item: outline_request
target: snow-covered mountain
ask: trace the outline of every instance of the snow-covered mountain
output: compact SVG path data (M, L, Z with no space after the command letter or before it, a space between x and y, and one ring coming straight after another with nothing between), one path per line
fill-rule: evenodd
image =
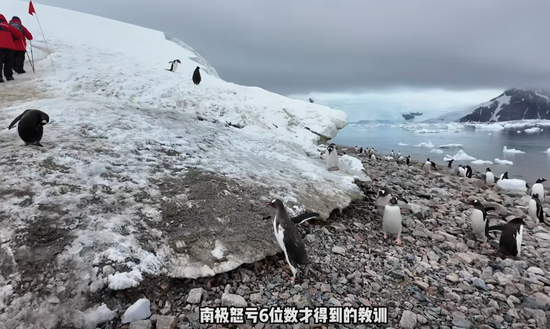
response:
M471 113L460 118L459 122L497 122L517 120L542 119L550 119L550 91L541 90L521 89L512 88L505 91L503 93L487 102L478 105Z
M24 146L15 129L0 131L0 243L0 321L2 329L27 328L95 327L94 316L79 312L92 305L86 296L108 289L115 290L138 286L146 274L190 278L213 275L279 252L270 221L263 219L274 212L264 203L276 197L284 201L291 215L306 209L315 210L326 218L334 208L342 208L361 194L352 180L362 165L344 156L339 171L328 171L319 154L319 143L334 137L347 123L346 113L328 107L288 98L257 88L241 86L221 80L208 62L182 41L161 32L81 13L35 4L51 53L49 58L36 19L26 14L28 2L0 0L1 12L8 17L16 14L35 36L32 45L36 68L35 76L27 62L26 73L0 85L0 124L5 127L26 108L40 109L51 116L42 140L43 148ZM196 66L201 66L202 82L197 86L192 83L191 76ZM181 64L175 74L166 70L173 59L179 59Z

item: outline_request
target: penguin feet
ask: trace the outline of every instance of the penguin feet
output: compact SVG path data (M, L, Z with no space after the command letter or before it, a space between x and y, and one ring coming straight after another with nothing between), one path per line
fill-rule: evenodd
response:
M396 240L396 244L398 245L402 245L402 241L400 237L399 236Z
M486 247L486 244L488 243L484 242L481 244L481 247Z
M33 145L41 147L43 147L43 144L42 146L40 142L35 142Z
M387 235L385 233L383 236L384 241L385 240L387 239Z

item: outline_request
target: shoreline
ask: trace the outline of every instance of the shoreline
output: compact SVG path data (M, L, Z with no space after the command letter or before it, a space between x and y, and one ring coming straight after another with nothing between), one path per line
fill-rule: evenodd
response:
M368 325L368 327L385 328L391 326L395 328L539 328L546 327L549 320L545 310L550 310L550 233L544 224L535 225L528 217L524 235L525 247L520 260L502 259L494 253L498 240L490 239L487 247L481 248L471 233L469 217L464 212L470 207L459 201L475 197L486 203L500 205L499 212L509 217L526 213L526 209L516 207L527 204L528 198L524 192L487 190L480 179L464 179L448 175L445 169L427 176L416 167L399 166L389 161L362 161L375 191L384 184L408 200L410 211L403 213L403 246L397 246L392 238L384 241L381 236L381 218L376 212L374 204L368 197L351 202L349 206L341 211L334 211L328 220L297 226L304 239L309 256L318 276L312 274L307 278L299 277L295 285L289 282L284 257L281 253L210 278L192 279L172 279L161 276L145 278L138 287L122 291L102 291L90 299L96 303L107 303L110 309L118 309L118 317L99 328L129 328L120 323L120 315L140 297L150 298L153 318L145 321L154 324L159 315L163 315L178 320L177 328L208 328L214 325L198 325L198 306L213 307L222 305L222 295L226 292L237 300L243 298L247 306L269 307L274 305L295 307L336 305L357 307L372 306L388 306L388 325ZM240 328L306 328L308 325L292 325L244 324ZM187 302L192 288L200 288L200 303ZM505 223L503 219L493 216L489 217L493 225ZM343 325L345 327L368 328L364 325ZM334 324L317 327L335 328ZM352 147L348 155L355 156Z

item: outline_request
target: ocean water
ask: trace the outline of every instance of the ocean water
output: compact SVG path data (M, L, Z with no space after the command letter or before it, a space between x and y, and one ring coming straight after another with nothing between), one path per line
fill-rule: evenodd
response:
M545 152L550 148L550 124L538 126L543 130L535 133L524 132L528 127L519 123L514 124L508 123L506 129L502 129L502 125L478 125L474 126L451 123L434 125L424 124L367 124L363 125L351 124L339 131L338 135L329 142L352 147L358 146L369 147L374 147L380 155L389 155L392 149L396 154L400 150L403 156L410 155L413 160L423 161L428 158L440 165L447 165L444 159L447 155L454 156L461 149L468 155L477 159L492 161L494 164L471 164L472 160L466 161L455 161L452 168L456 168L458 164L469 165L476 171L485 172L486 167L490 167L493 173L498 176L508 170L509 178L516 178L525 180L532 185L540 176L550 180L550 153ZM506 153L502 151L505 145L508 149L516 149L525 152L521 154ZM512 161L514 165L503 165L495 163L495 158ZM462 146L440 149L439 145L462 144ZM443 153L433 153L433 150L443 151Z

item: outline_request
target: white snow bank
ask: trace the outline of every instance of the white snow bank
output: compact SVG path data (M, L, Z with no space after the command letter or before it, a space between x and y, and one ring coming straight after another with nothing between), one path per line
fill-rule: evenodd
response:
M441 150L437 149L433 149L429 152L432 153L441 154L444 152Z
M525 133L535 133L543 131L543 129L538 127L532 127L534 128L529 128L524 130Z
M456 161L471 161L476 160L476 158L468 155L468 154L461 149L453 156L447 154L445 158L444 156L444 161L449 161L453 159Z
M110 310L104 303L102 304L91 308L81 313L83 321L83 327L87 329L95 329L97 325L107 322L113 319L117 316L117 312Z
M516 149L508 149L507 146L504 146L503 149L503 153L520 154L522 154L526 152Z
M448 144L440 145L439 148L456 148L463 147L463 144L458 144L450 143L452 144Z
M422 142L417 145L416 146L416 147L420 147L433 148L434 146L434 144L430 141L426 142Z
M504 189L509 189L526 191L527 190L526 183L524 180L516 179L505 179L503 180L499 180L497 183L498 186Z
M498 158L495 158L494 162L497 164L504 165L513 165L513 162L508 160L502 160Z
M358 176L359 179L364 181L365 180L369 181L370 179L363 171L364 167L363 163L357 158L352 156L346 155L344 155L340 157L340 161L346 171L353 174L354 176Z
M487 164L493 164L493 162L492 161L477 159L479 160L475 160L470 163L478 165Z
M137 287L142 279L141 273L137 268L129 272L121 272L123 273L118 272L113 275L109 275L108 279L109 283L109 288L112 290L122 290L127 289L133 287Z

